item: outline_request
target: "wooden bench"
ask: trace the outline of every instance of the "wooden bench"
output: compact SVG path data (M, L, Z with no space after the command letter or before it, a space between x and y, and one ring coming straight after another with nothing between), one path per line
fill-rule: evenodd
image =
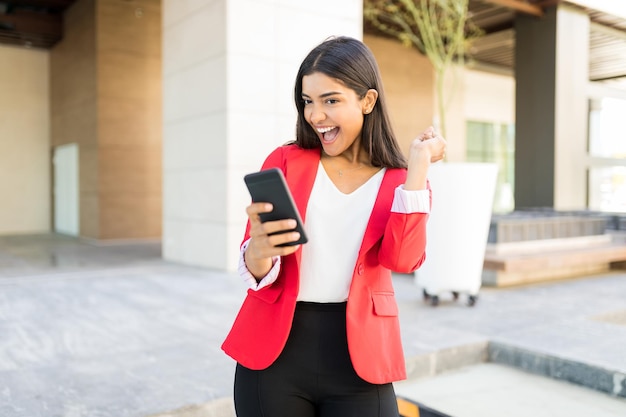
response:
M610 235L599 235L572 238L544 240L488 245L485 255L482 277L482 285L498 287L525 284L602 273L614 268L624 268L626 264L626 242L615 239Z

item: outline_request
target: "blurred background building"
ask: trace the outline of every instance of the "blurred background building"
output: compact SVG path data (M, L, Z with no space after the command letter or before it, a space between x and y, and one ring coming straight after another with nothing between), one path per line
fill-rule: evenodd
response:
M161 239L164 259L227 271L235 268L249 198L241 177L259 168L268 151L294 137L293 83L299 63L311 48L332 34L362 38L379 60L395 128L403 148L434 120L434 75L428 59L363 23L363 1L228 0L0 0L0 235L56 232L95 240ZM473 20L486 34L473 45L468 65L455 71L448 120L449 161L496 161L500 167L494 212L501 213L524 207L547 207L560 210L626 211L626 11L622 1L605 0L469 0Z

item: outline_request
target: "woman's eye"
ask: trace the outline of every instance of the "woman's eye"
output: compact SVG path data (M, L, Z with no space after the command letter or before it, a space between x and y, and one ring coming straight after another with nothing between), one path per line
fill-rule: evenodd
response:
M327 98L326 103L331 104L335 104L339 101L336 99L328 99Z
M308 99L304 99L303 97L302 101L304 105L311 104L312 102L312 100Z

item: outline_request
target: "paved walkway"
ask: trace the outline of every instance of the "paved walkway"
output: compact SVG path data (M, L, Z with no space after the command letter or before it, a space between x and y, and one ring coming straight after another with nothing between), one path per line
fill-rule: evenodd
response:
M234 364L219 348L246 292L237 275L173 264L160 259L158 243L108 245L57 236L46 235L30 237L0 237L0 417L144 417L148 415L198 417L233 415L230 401ZM400 310L410 381L398 385L398 391L414 382L434 380L486 361L510 366L593 388L592 397L626 409L626 273L612 273L606 275L510 289L483 289L475 307L444 299L436 309L424 303L411 275L396 275L394 279ZM492 395L487 384L482 392L487 399ZM417 391L413 393L416 399L424 401Z
M490 363L485 363L465 367L443 373L434 377L411 380L396 384L396 391L398 395L416 399L434 409L455 417L624 417L626 412L626 399L611 397L603 393L577 385L536 375L507 366Z

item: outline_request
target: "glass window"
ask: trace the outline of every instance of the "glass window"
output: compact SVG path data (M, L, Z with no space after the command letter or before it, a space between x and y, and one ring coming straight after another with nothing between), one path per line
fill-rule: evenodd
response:
M467 121L467 143L466 158L468 162L493 162L497 163L499 170L493 209L494 213L505 213L514 210L514 165L515 133L513 124L501 124Z
M616 166L614 167L605 167L591 168L589 172L589 209L608 212L626 212L626 166Z
M590 100L589 113L589 147L590 163L588 183L589 208L593 210L612 212L626 212L626 121L624 117L626 113L626 100L616 98L605 97Z
M626 115L626 100L612 98L592 99L590 103L589 120L589 152L591 157L616 158L626 158L626 122L623 117Z

